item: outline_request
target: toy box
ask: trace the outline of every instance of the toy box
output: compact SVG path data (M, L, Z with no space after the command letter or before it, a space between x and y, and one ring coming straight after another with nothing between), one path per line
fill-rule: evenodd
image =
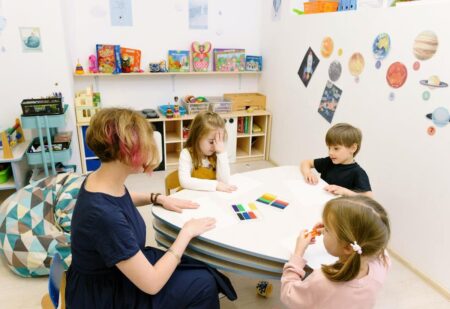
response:
M261 110L265 110L266 102L266 96L262 94L258 93L232 93L230 94L224 94L224 99L228 100L232 102L232 111L239 111L246 110L250 108Z
M304 2L304 13L307 14L317 13L328 12L334 12L338 10L339 1L315 1L313 2Z
M229 100L222 98L224 97L217 96L219 97L207 97L207 101L209 104L209 110L213 112L220 113L228 113L232 111L232 102Z
M165 116L166 116L167 110L170 107L173 112L174 106L175 105L161 105L159 106L158 107L159 111ZM181 117L187 113L185 107L181 105L179 105L179 109Z
M21 103L22 110L23 112L23 116L29 116L50 115L54 115L63 114L64 110L61 97L49 97L51 98L33 99L24 99Z
M88 87L86 90L80 91L76 93L75 98L75 105L77 122L80 123L89 122L92 116L101 109L101 102L100 93L96 92L93 92L91 87Z
M5 164L2 164L3 168L0 171L0 184L3 183L7 182L9 178L11 175L11 167L8 163L7 167Z
M126 48L122 48L121 46L120 50L121 58L121 64L122 72L127 73L135 72L139 72L140 70L141 51L136 49Z
M214 71L230 72L234 72L245 71L245 49L213 49L214 61Z
M189 72L190 70L190 52L187 50L169 50L168 53L168 68L169 72Z
M111 45L97 44L96 47L98 64L98 68L100 73L111 73L116 74L121 72L121 68L120 45Z

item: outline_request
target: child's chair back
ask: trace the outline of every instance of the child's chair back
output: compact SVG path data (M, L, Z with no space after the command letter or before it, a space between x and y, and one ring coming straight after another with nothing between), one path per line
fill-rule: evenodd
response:
M46 309L49 308L58 308L59 304L60 296L61 293L61 304L60 308L65 309L65 296L66 278L64 264L62 259L59 253L56 253L52 259L52 263L50 267L49 281L48 285L49 293L44 296L41 302L42 308Z
M179 181L178 170L175 170L166 176L165 181L165 190L166 195L170 195L170 192L171 190L180 188L181 186Z

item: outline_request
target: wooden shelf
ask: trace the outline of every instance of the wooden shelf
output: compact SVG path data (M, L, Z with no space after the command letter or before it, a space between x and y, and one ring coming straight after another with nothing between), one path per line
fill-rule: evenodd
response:
M79 78L102 77L112 77L117 78L121 77L140 76L150 76L154 77L161 76L168 76L185 75L192 76L199 75L197 76L204 75L259 75L263 72L246 71L236 72L225 72L209 71L207 72L172 72L152 73L148 72L136 73L122 73L118 74L102 73L97 73L73 74L73 76Z
M166 132L166 143L174 143L181 142L182 140L179 134L174 132Z

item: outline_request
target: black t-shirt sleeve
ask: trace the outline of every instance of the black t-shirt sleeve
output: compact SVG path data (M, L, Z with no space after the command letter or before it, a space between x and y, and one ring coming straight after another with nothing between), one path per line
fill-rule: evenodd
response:
M360 168L355 178L354 188L353 191L358 192L364 192L371 191L371 187L367 173L361 168Z
M331 163L332 163L330 158L328 157L324 157L326 158L319 158L314 160L314 167L317 171L317 172L321 174L326 170L328 169Z
M107 267L111 267L122 261L132 257L140 250L137 240L124 213L115 209L107 213L100 213L95 224L92 227L94 231L97 252L99 253Z

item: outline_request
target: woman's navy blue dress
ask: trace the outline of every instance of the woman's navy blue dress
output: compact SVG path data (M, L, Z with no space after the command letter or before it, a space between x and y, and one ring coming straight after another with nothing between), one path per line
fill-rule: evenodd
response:
M228 279L222 274L198 261L184 257L172 276L158 294L152 295L143 292L124 276L115 265L119 262L131 258L141 249L152 265L165 253L158 249L145 246L146 225L133 203L127 190L121 198L102 193L90 192L84 189L84 182L79 193L72 220L71 233L72 263L67 273L66 300L68 308L109 308L219 308L218 292L224 292L231 300L236 299L236 294Z

